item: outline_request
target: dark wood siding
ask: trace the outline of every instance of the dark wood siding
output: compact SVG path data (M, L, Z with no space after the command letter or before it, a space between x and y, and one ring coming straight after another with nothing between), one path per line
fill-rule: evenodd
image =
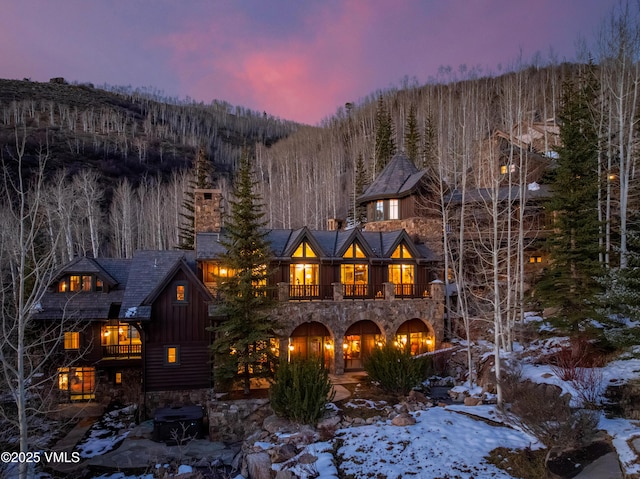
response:
M179 270L155 300L152 306L151 321L144 326L146 343L144 354L145 358L146 391L210 387L209 347L211 335L206 329L209 325L207 298L196 284L183 271ZM178 346L180 356L178 365L166 365L165 346ZM175 287L177 282L187 285L186 296L187 300L183 305L175 302Z
M146 349L145 359L146 363L146 391L159 391L177 389L194 389L211 387L211 366L209 359L208 341L187 341L179 342L175 341L165 344L149 344ZM179 346L179 365L166 365L165 346Z

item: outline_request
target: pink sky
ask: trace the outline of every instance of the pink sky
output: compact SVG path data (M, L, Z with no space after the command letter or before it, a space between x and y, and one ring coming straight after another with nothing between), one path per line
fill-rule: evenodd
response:
M543 62L549 60L551 51L558 60L575 60L577 40L582 37L591 45L598 29L618 0L317 0L19 0L0 0L0 77L41 81L60 76L70 81L155 88L172 97L190 98L207 103L215 98L294 121L317 124L347 102L355 102L377 90L399 85L404 77L423 83L437 76L441 66L450 66L457 72L461 64L495 73L516 63L519 58L528 63L538 51Z

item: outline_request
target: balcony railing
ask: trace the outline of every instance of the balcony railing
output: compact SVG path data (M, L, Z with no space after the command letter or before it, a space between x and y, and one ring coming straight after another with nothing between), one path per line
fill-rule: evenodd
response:
M103 351L103 358L120 359L140 359L142 352L142 344L125 344L123 345L108 345L102 347Z
M405 284L395 284L390 283L380 284L344 284L336 283L329 285L296 285L281 283L282 288L278 297L281 301L307 301L330 300L355 300L362 299L379 300L428 298L431 294L431 285L427 283Z

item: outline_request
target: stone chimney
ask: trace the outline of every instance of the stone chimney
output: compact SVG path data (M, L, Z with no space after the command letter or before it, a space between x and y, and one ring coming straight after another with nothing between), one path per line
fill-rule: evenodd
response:
M327 221L327 229L330 231L334 231L343 229L343 225L344 221L340 219L334 218L329 218Z
M222 208L221 210L222 195L221 190L215 189L194 189L194 205L195 233L220 233L222 226Z

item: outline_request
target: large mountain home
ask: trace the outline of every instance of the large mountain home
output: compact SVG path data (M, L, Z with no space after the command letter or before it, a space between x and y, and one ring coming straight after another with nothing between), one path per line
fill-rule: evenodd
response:
M206 327L225 319L217 316L217 282L233 272L218 259L224 248L219 240L224 234L220 205L222 196L219 190L195 190L196 252L168 251L137 251L131 259L97 258L79 258L62 267L41 303L37 317L47 321L69 320L69 330L64 332L64 360L58 370L58 388L64 399L107 401L117 396L142 397L150 405L183 402L187 396L193 403L205 397L212 386L210 346L213 337ZM297 230L270 230L267 237L272 249L270 288L278 301L273 313L281 327L273 346L288 357L321 357L329 371L339 374L363 368L363 359L375 346L389 341L409 347L414 354L432 351L443 343L443 284L437 280L439 257L423 244L417 243L402 229L382 232L351 230L315 231L302 228Z

